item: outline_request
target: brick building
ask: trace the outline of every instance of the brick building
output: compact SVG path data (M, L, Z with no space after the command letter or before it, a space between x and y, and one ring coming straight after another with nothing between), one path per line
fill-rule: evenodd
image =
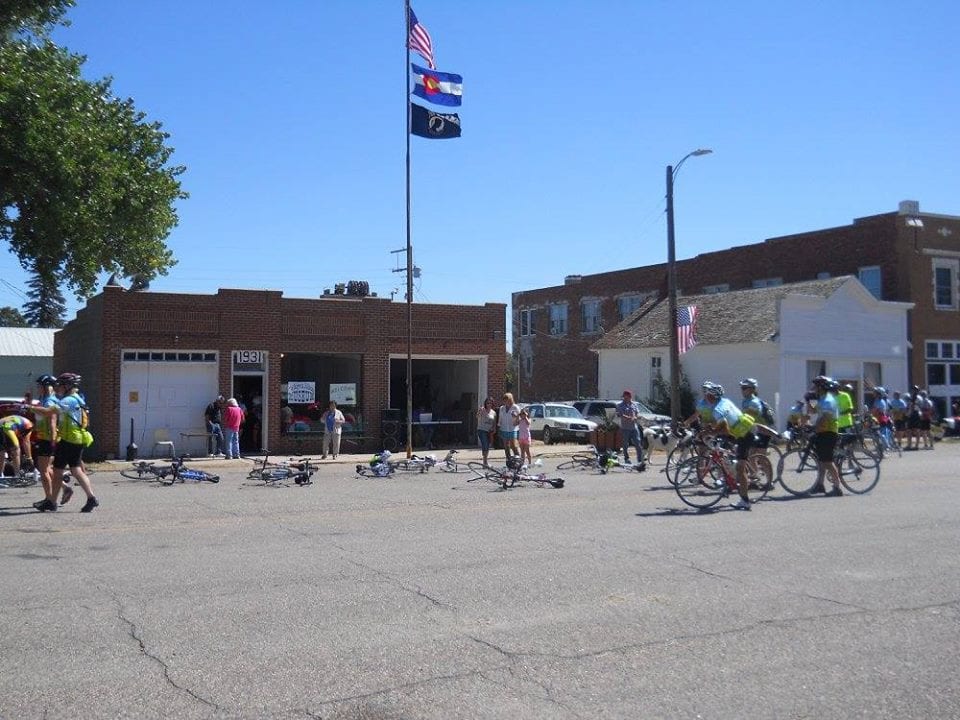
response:
M916 202L904 201L898 211L856 219L851 225L768 239L762 242L703 254L677 262L678 293L692 295L768 286L847 275L856 276L878 299L914 303L908 315L908 367L911 382L927 387L943 408L960 396L960 314L958 304L958 277L960 273L960 217L922 212ZM596 274L567 276L563 285L517 292L512 295L513 348L518 358L518 395L523 401L597 396L597 356L588 348L648 299L666 297L666 263Z
M219 392L260 408L259 431L247 435L245 452L265 448L277 453L317 452L320 446L318 415L331 398L339 400L359 441L353 448L369 450L381 447L391 422L406 417L407 305L375 297L325 296L319 299L286 298L278 291L221 289L214 295L177 294L127 291L119 287L106 287L55 336L54 366L58 373L67 369L82 374L96 440L94 455L122 456L132 436L144 456L151 452L157 431L168 434L181 451L203 452L206 439L190 435L204 429L203 410ZM505 304L488 303L482 306L415 304L412 311L413 392L415 405L431 410L435 419L447 419L452 439L469 441L474 413L481 397L502 392L505 374Z

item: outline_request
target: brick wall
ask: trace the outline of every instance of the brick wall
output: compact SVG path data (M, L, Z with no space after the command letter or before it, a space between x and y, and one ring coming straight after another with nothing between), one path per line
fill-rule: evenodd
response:
M362 357L361 409L370 435L379 436L381 415L388 401L389 353L406 353L407 322L406 305L379 298L355 298L287 299L278 291L220 289L216 295L131 292L109 286L55 336L55 368L83 373L84 385L93 412L92 425L100 446L110 451L119 445L118 431L121 349L199 349L219 351L219 387L230 388L233 349L267 350L275 360L284 352L360 353ZM488 387L502 389L505 370L505 304L490 303L480 306L413 304L413 353L421 355L488 355ZM270 361L264 383L269 389L265 411L271 419L280 417L280 362ZM279 423L272 422L266 446L279 452L292 452L297 448L292 439L279 435Z
M756 279L781 278L784 283L815 279L819 273L856 276L860 267L878 265L881 269L883 300L918 302L917 310L910 314L910 322L921 338L933 328L960 337L957 315L945 316L942 311L934 316L930 300L932 279L929 257L920 262L913 246L914 235L897 212L856 219L852 225L769 239L763 242L699 255L677 262L678 294L701 294L707 286L728 283L731 290L749 288ZM618 323L617 298L625 294L643 293L662 298L667 294L666 263L579 277L569 284L514 293L512 299L512 331L515 351L519 351L520 395L523 402L538 399L570 399L576 396L577 375L582 375L581 392L582 396L596 396L597 362L589 347L600 335L596 333L582 334L580 302L584 297L601 301L602 326L609 329ZM956 218L929 220L920 240L960 249L960 226L949 236L933 230L944 224L957 226ZM549 335L548 305L556 303L568 303L568 333L558 336ZM533 335L525 337L519 335L521 310L534 309ZM914 358L911 365L914 377L922 377L923 359ZM532 356L532 373L526 374L522 356Z

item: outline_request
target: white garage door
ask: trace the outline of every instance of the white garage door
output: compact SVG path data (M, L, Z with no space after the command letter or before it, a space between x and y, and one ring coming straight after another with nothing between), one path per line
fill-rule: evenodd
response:
M218 394L218 357L215 351L124 350L122 354L120 391L120 445L117 449L118 457L123 457L130 438L130 423L133 418L134 438L142 458L152 454L156 430L166 430L175 444L180 442L179 433L204 429L204 409ZM187 447L177 447L178 453L189 451Z

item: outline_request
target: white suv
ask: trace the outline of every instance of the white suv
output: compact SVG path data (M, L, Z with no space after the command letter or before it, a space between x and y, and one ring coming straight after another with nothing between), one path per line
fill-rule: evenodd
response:
M569 439L587 441L589 434L597 428L597 423L583 418L579 411L573 406L559 403L535 403L526 405L526 409L530 417L531 435L536 438L542 439L545 444L550 444L562 439Z

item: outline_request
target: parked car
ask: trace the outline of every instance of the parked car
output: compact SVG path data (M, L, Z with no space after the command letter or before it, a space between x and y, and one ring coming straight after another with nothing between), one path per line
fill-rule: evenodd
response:
M587 441L590 433L597 428L597 423L585 419L574 406L558 403L533 403L526 406L530 419L532 437L543 440L546 445L562 439L569 439Z
M582 416L586 419L602 425L607 419L616 422L615 408L619 401L607 400L591 400L589 401L578 401L574 403L574 407L579 410ZM671 420L669 416L657 414L642 402L634 400L640 409L640 419L643 425L647 426L654 425L669 424Z

